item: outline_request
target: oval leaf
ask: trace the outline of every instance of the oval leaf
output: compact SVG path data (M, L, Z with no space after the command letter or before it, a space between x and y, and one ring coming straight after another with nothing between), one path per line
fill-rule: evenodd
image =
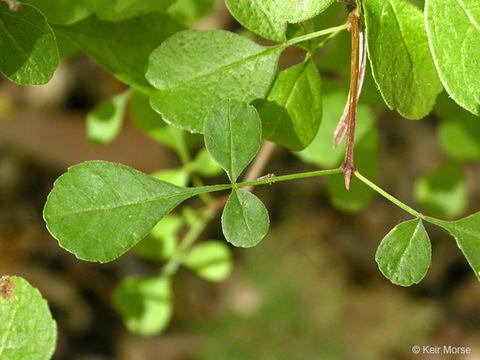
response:
M10 11L7 3L2 1L0 4L0 71L10 80L21 85L39 85L47 83L51 78L59 63L59 56L54 34L47 22L45 16L33 7L23 3L20 10L15 12Z
M451 234L456 240L458 246L461 250L474 272L476 277L480 280L480 211L468 217L455 221L445 221L427 217L424 218L427 221L443 228Z
M150 336L155 335L161 332L167 327L172 315L173 309L171 284L170 278L164 277L157 277L144 279L136 277L131 277L126 279L114 290L113 297L113 303L114 307L122 317L126 327L131 332L145 336Z
M307 61L284 70L278 75L266 99L259 107L259 113L263 123L263 137L269 140L293 150L302 150L311 143L318 131L322 117L321 78L312 60Z
M301 22L314 17L320 13L333 3L333 0L278 0L274 1L268 0L226 0L226 4L230 12L240 24L257 34L267 39L281 42L285 40L288 22L294 23Z
M477 0L454 0L450 1L436 0L427 0L425 4L425 19L431 51L441 80L451 98L459 105L476 115L480 115L480 45L480 8Z
M203 125L206 116L213 106L224 99L233 99L249 103L258 98L264 98L272 82L282 47L263 47L247 39L226 31L196 31L192 30L179 33L171 37L152 53L147 68L146 77L154 87L160 90L152 95L150 100L153 108L161 114L166 121L176 126L195 132L203 133Z
M125 166L103 161L90 161L72 167L54 183L54 187L48 197L44 210L44 218L50 233L58 240L61 247L74 254L77 258L88 261L105 262L112 261L127 251L145 237L156 224L175 207L183 201L202 192L202 188L183 188L161 181Z
M225 242L215 241L206 241L194 246L184 259L183 265L192 270L203 279L214 282L220 282L225 280L230 274L233 267L231 250Z
M222 229L226 240L235 246L247 248L252 247L258 244L268 232L269 224L268 212L262 202L254 195L243 190L234 189L227 202L222 215Z
M262 134L261 123L258 113L253 106L233 100L225 100L217 105L211 110L206 119L204 131L205 137L205 145L208 151L217 162L227 173L232 183L237 181L238 177L244 169L256 155L260 147Z
M404 0L364 0L364 6L368 51L374 79L388 107L397 111L403 116L409 119L421 119L431 112L437 96L442 88L429 48L426 31L421 10Z
M103 102L96 106L92 111L88 113L86 121L86 129L87 137L90 141L104 144L113 141L120 133L125 115L127 103L130 97L130 91L127 91Z
M98 63L122 81L130 85L150 90L152 89L144 77L144 69L150 53L162 43L165 39L184 28L180 23L168 16L159 14L151 14L119 22L104 22L92 16L70 26L54 26L55 30L64 34Z
M0 277L0 337L2 340L0 343L0 358L7 360L47 360L51 358L55 349L57 337L57 326L52 317L48 304L37 289L33 287L24 279L19 277ZM8 297L3 296L7 289L9 293Z
M448 218L452 218L461 214L465 209L468 203L468 185L464 170L461 165L454 163L449 163L418 179L415 184L414 191L415 200L430 213Z
M410 221L404 222L398 225L388 233L382 241L376 253L376 258L379 268L383 275L396 285L405 286L409 286L419 283L425 276L430 265L431 259L431 247L429 238L420 219L416 219Z

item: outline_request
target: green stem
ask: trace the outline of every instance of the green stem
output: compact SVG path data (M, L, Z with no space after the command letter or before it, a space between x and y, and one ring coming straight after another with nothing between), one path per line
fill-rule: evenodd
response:
M344 24L342 25L322 30L304 35L302 36L296 37L287 41L280 45L278 46L289 46L297 44L306 41L326 35L339 32L344 30L347 29L348 24Z
M339 35L343 30L344 29L342 29L331 34L315 46L313 50L312 49L312 53L314 53L323 47L330 41Z
M356 170L355 175L355 176L364 183L378 193L396 205L408 213L417 218L423 218L423 215L407 205L391 195L369 180L362 175L357 171Z
M237 188L255 186L268 184L272 184L278 182L288 181L292 180L308 178L322 176L335 174L342 173L342 169L338 168L336 169L322 170L318 171L308 172L288 175L282 176L273 176L262 179L247 182L243 182L232 184L232 188Z

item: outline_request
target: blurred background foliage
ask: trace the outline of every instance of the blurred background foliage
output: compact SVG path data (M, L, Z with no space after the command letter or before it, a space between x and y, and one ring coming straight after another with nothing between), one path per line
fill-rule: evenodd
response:
M59 325L59 343L54 359L83 360L280 359L411 359L411 347L416 344L470 346L474 352L464 359L480 359L480 289L467 264L447 233L428 227L433 243L433 265L422 284L407 289L394 286L381 276L374 259L375 249L388 230L409 216L355 181L350 192L344 190L342 176L269 186L255 189L270 210L272 227L264 242L251 250L231 249L223 242L218 218L212 222L173 284L150 283L130 276L147 276L158 271L158 263L173 254L182 223L195 221L196 202L165 219L131 252L106 266L79 261L62 250L46 231L40 212L54 180L69 166L92 158L120 162L182 186L195 181L197 175L207 177L211 183L226 181L201 148L202 139L159 124L142 95L133 91L125 123L117 122L107 130L95 131L84 119L126 106L120 95L110 105L108 100L128 89L104 71L65 38L59 37L63 62L48 86L20 87L0 78L0 273L25 276L48 300ZM453 219L478 210L479 198L480 120L460 108L442 92L432 115L420 121L407 121L385 107L368 70L360 102L357 133L357 164L360 170L399 198L429 214ZM331 149L332 134L347 98L350 55L349 34L344 31L324 47L314 59L322 74L325 113L318 135L307 149L294 153L277 147L264 173L284 174L339 166L345 148ZM180 0L170 10L171 15L200 29L227 29L255 39L254 35L239 26L229 15L222 0ZM311 31L341 24L346 16L344 4L336 3L325 12L305 25ZM303 60L301 48L290 48L281 59L282 70ZM86 139L100 133L117 139L107 145L94 145ZM147 335L166 328L164 334L146 338L128 333L114 307L125 317L127 328ZM135 318L136 307L149 303L154 318ZM205 267L203 253L214 254L218 262ZM174 316L169 326L155 320ZM291 35L307 30L292 25ZM157 300L166 297L175 311ZM185 147L195 155L186 160ZM411 1L422 7L423 1Z

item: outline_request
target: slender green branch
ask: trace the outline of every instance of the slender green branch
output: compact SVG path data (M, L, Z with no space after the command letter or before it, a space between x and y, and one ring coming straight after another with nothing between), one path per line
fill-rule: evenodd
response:
M288 175L282 176L268 176L264 178L252 181L233 184L232 187L235 188L248 187L260 185L271 184L278 182L288 181L292 180L316 177L335 174L342 173L342 169L338 168L336 169L322 170L318 171L308 172Z
M306 41L316 38L334 33L336 33L344 30L347 29L348 24L344 24L342 25L322 30L304 35L297 37L294 38L287 41L280 45L278 46L289 46L297 44Z
M344 29L332 33L319 43L316 45L312 51L312 53L314 53L319 50L323 47L329 42L339 35Z
M378 193L396 205L408 213L415 217L419 218L423 218L423 215L407 205L391 195L369 180L362 175L357 171L356 170L355 175L355 176L364 183Z

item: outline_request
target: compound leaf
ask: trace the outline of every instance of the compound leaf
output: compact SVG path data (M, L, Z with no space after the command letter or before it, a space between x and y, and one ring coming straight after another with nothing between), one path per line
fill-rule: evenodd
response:
M218 30L210 31L191 30L178 33L167 40L151 54L147 69L146 77L159 91L153 94L150 99L152 107L163 116L164 120L176 126L195 132L203 132L203 125L206 115L214 105L225 99L233 99L249 103L258 98L264 98L272 82L278 61L279 55L283 47L279 46L266 48L238 35L225 31Z
M209 113L205 121L204 136L205 134L205 145L208 151L217 162L227 173L231 182L236 182L240 174L256 155L260 147L262 134L261 121L255 108L251 105L233 100L225 100L214 107Z
M154 12L166 12L170 6L176 0L140 0L142 1L134 0L85 0L85 4L90 12L96 15L99 19L107 21L119 21Z
M19 11L14 12L10 11L7 3L1 1L0 6L0 71L10 80L21 85L39 85L47 83L51 78L59 63L59 56L54 34L47 22L45 16L32 6L23 3Z
M425 19L430 47L441 80L451 98L459 105L476 115L480 115L480 58L480 13L480 8L477 0L454 0L450 1L436 0L427 0L425 4Z
M204 192L201 188L181 188L146 175L126 166L102 161L89 161L72 167L56 181L44 207L44 216L49 232L58 240L61 247L72 253L80 259L89 261L106 262L116 259L144 238L159 221L181 202L197 194Z
M293 150L301 150L308 146L317 134L322 118L322 107L321 84L320 76L312 60L307 61L284 70L278 75L266 99L259 107L259 113L263 123L263 137L269 140Z
M103 102L96 106L92 111L88 113L86 121L86 131L87 137L90 141L98 143L108 143L114 140L119 134L122 127L128 101L130 97L130 92L128 89L127 91Z
M140 335L147 336L155 335L163 331L167 326L170 321L173 311L173 297L170 278L164 277L141 278L132 276L124 280L116 288L113 294L113 306L121 316L127 329L132 332Z
M374 79L388 107L397 111L403 116L409 119L421 119L430 113L442 88L429 48L427 36L422 13L417 7L407 1L401 0L364 0L364 6L368 51Z
M181 24L167 15L155 14L150 14L118 22L106 22L91 16L79 22L69 26L54 25L55 30L60 32L69 38L98 63L122 81L130 85L151 91L151 87L145 79L144 72L150 53L162 43L165 39L184 28Z
M427 272L431 261L431 247L428 235L420 219L409 220L398 225L385 236L377 250L375 257L381 272L387 278L394 284L402 286L410 286L418 283L423 279Z
M233 268L231 251L229 247L225 242L215 241L206 241L194 246L184 259L183 265L192 270L203 279L214 282L220 282L225 280L230 274Z
M226 240L236 247L242 247L246 248L255 246L261 241L268 232L269 224L269 218L267 210L261 201L254 195L246 191L238 189L234 189L231 194L224 209L222 216L222 229Z
M11 360L49 360L52 356L55 349L57 337L57 327L56 323L53 319L47 303L38 290L30 285L25 279L15 276L11 277L5 276L0 278L0 358Z

